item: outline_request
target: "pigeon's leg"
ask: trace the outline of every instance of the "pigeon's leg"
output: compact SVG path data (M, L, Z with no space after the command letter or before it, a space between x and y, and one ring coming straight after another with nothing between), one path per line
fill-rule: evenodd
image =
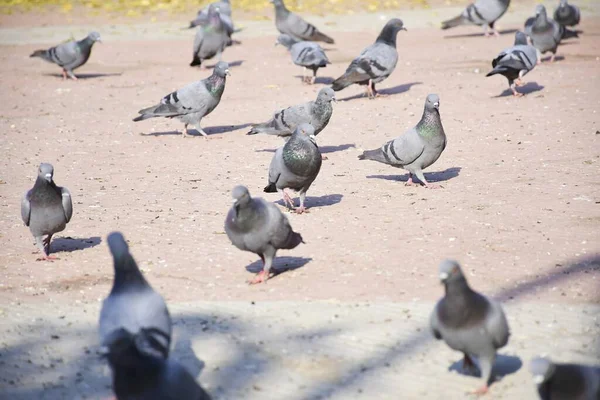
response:
M316 81L317 69L313 69L313 75L311 79L310 77L310 83L312 86L315 82Z
M409 172L409 177L406 183L404 184L407 186L415 186L419 184L413 182L413 176L411 172Z
M494 23L490 23L492 24L489 24L489 26L491 29L492 33L495 37L499 37L500 35L496 28L495 29Z
M300 201L300 207L296 208L295 212L298 214L306 213L310 213L309 212L304 205L305 200L306 196L306 192L302 191L299 193Z
M284 203L285 206L291 210L294 210L295 208L293 200L291 198L284 188L281 192L282 192L282 196Z
M423 172L421 170L417 170L416 169L415 174L417 177L423 184L426 188L433 189L437 189L442 187L440 185L432 184L428 183L424 176Z
M510 86L510 87L512 91L514 96L517 97L522 97L523 95L523 93L518 92L515 87L515 83L512 83Z
M276 253L276 248L270 247L261 255L261 259L263 259L263 270L256 275L254 279L249 284L255 284L265 282L265 284L268 279L270 274L270 270Z
M489 31L489 27L490 26L486 25L484 27L484 35L485 37L489 37L490 35Z
M367 88L367 95L369 99L370 99L374 98L373 89L373 84L371 80L369 80Z
M63 80L66 80L67 78L67 74L65 69L63 68L62 72Z
M74 80L78 80L78 79L74 74L72 71L68 70L66 70L67 75L72 79Z
M479 361L481 368L481 375L484 380L484 385L479 388L474 390L472 393L478 395L486 394L489 388L488 385L491 379L492 373L492 369L495 359L495 352L491 351L493 352L490 354L483 355L479 357Z
M187 131L188 124L185 124L184 127L182 134L182 137L185 138L188 136L188 129Z
M556 55L554 52L551 56L550 61L552 64L555 60Z
M205 139L208 139L208 136L206 132L198 125L196 127L197 129L200 133Z
M44 240L42 236L35 237L36 244L39 249L40 249L42 253L41 257L37 259L37 261L50 260L48 261L57 260L59 258L52 256L49 255L50 251L50 242L52 235L48 235Z

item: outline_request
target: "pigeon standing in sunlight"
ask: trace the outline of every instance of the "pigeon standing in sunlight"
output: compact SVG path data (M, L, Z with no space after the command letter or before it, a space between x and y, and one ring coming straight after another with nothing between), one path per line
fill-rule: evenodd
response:
M100 34L97 32L91 32L87 37L79 41L70 41L56 46L46 50L36 50L29 57L39 57L49 62L56 64L62 68L63 79L67 79L67 76L74 80L78 78L74 75L73 71L87 62L91 54L92 48L95 42L101 42Z
M566 364L554 363L547 358L535 358L530 362L529 369L537 386L539 395L541 400L596 400L600 399L600 366L590 366L575 364Z
M492 62L493 70L486 75L488 77L496 74L500 74L504 76L508 79L509 84L514 96L523 96L523 94L518 92L515 87L524 85L522 78L529 72L534 69L538 62L536 49L527 43L527 36L521 31L515 33L515 41L513 46L502 51Z
M531 39L532 45L542 54L548 52L552 52L551 61L552 63L555 59L556 52L564 32L564 28L555 21L547 17L546 10L542 4L536 6L534 19L532 24L528 27L526 27L526 33Z
M388 78L395 69L398 59L398 54L396 48L396 40L398 31L406 30L401 19L391 19L384 27L374 43L363 50L358 57L353 60L346 70L344 74L332 83L332 87L334 91L339 91L353 84L367 85L367 95L372 98L378 95L374 85Z
M237 186L232 190L233 205L227 215L225 222L225 230L230 240L238 249L251 252L260 256L264 267L250 283L254 284L267 281L277 250L282 249L293 249L303 242L302 236L298 233L294 232L286 216L272 203L268 202L261 198L252 198L247 188L243 186Z
M488 390L488 385L492 377L492 369L495 361L497 349L504 347L508 343L509 335L509 327L504 313L500 304L478 293L471 289L458 263L452 260L446 260L441 263L439 268L440 278L445 287L445 295L437 304L430 317L430 328L435 338L444 340L449 347L464 354L463 367L469 369L475 367L471 357L477 357L481 368L481 375L484 380L484 385L473 392L477 394L485 394Z
M317 71L320 68L326 67L330 62L321 46L316 43L307 41L298 41L286 34L280 34L276 43L285 46L289 51L294 64L303 67L303 72L302 81L305 83L314 84L316 79ZM305 77L305 69L309 69L313 71L313 77Z
M471 4L458 16L452 19L442 22L442 28L443 30L455 27L460 25L471 24L485 27L484 35L489 37L489 28L495 36L500 36L494 25L497 20L504 15L510 4L510 0L477 0Z
M226 76L230 74L227 62L219 62L214 68L211 76L203 80L192 83L164 97L159 104L143 109L139 111L139 116L133 119L135 122L157 117L176 118L184 123L183 137L186 137L188 133L187 128L189 124L193 124L204 137L208 137L200 125L202 118L211 113L219 104L225 88L226 80Z
M276 26L280 33L289 35L299 41L321 41L329 44L333 44L334 40L321 32L313 25L309 23L296 14L287 9L282 0L271 0L275 8L275 20Z
M371 160L408 170L409 178L405 185L413 185L413 174L428 188L435 188L439 186L430 184L424 177L422 170L433 164L440 156L446 146L446 136L441 121L439 112L440 100L436 94L429 94L426 99L423 114L418 124L401 136L386 143L380 148L363 152L359 157L360 160Z
M230 40L230 35L224 25L220 15L215 6L211 5L209 9L206 22L200 24L196 32L193 47L193 59L189 66L201 66L203 61L217 56L220 62L222 53Z
M54 169L52 165L47 163L42 163L39 167L36 181L32 189L27 192L22 199L21 206L21 214L24 224L29 227L35 239L36 244L42 253L42 257L37 260L52 260L57 258L50 255L50 244L53 234L65 230L66 224L70 221L73 212L71 195L67 188L58 186L54 183L53 178ZM47 235L45 239L42 238Z

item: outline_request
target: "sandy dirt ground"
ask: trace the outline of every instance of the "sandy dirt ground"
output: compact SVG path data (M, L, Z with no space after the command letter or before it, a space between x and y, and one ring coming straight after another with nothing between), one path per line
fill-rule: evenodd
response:
M232 247L222 226L230 204L230 191L237 183L247 185L253 195L281 203L278 195L262 193L273 151L284 142L274 136L245 136L251 124L264 121L282 107L314 99L319 89L341 74L354 56L375 39L380 25L366 24L346 33L331 28L337 44L325 46L333 64L322 70L315 86L303 85L284 48L274 46L274 29L241 37L243 44L228 48L224 54L232 69L220 106L202 122L210 136L182 139L180 122L155 119L137 123L131 121L139 109L149 106L174 90L211 72L190 67L193 31L151 40L124 37L95 46L90 61L78 71L79 81L62 81L57 67L27 56L41 46L36 42L0 46L0 84L5 102L0 117L0 296L4 337L0 368L8 368L6 354L18 358L24 371L38 371L19 354L19 335L32 337L45 325L35 318L68 313L75 304L93 314L80 320L93 325L100 300L108 293L112 280L112 261L104 239L111 230L123 231L145 276L170 304L240 302L307 301L429 304L443 294L437 278L437 263L448 257L460 260L474 288L513 304L555 304L566 309L600 303L600 17L583 18L582 36L559 47L557 63L544 63L526 76L525 98L513 98L503 77L485 77L496 54L514 41L512 32L495 39L484 39L476 26L441 32L407 16L403 18L409 31L398 34L399 62L393 75L377 87L387 96L368 101L356 85L338 93L331 124L318 137L319 147L328 157L308 194L309 215L287 214L293 227L302 234L307 244L281 253L274 266L283 272L262 286L245 284L261 266L259 258ZM405 186L405 171L357 159L362 150L377 147L418 123L428 93L437 93L448 145L440 159L426 171L426 178L443 186L439 191ZM56 184L68 187L73 195L74 215L66 230L56 235L51 246L57 262L37 262L32 236L20 219L20 198L33 184L40 161L54 164ZM503 29L519 28L520 24L505 23ZM590 354L600 363L597 345ZM16 320L23 322L22 331L11 325ZM588 322L598 328L597 313Z

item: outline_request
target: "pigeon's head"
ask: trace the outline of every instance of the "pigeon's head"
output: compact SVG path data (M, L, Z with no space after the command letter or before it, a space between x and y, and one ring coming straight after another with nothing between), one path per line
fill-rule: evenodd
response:
M546 16L546 10L544 5L542 4L538 4L535 9L535 13L536 17L539 16L547 17Z
M402 19L397 18L392 18L386 25L386 26L391 28L396 32L400 31L401 30L408 30L404 27Z
M275 7L282 6L283 6L283 0L270 0L270 1Z
M448 259L441 262L439 266L439 277L441 281L446 284L447 283L465 279L462 272L460 266L457 261Z
M47 181L48 182L52 182L53 178L53 174L54 170L52 165L48 163L41 163L39 167L38 173L38 177Z
M294 133L303 137L305 137L316 143L315 140L316 140L315 136L315 132L314 128L311 124L307 123L303 123L299 125L298 125Z
M99 33L95 31L89 33L88 38L95 42L101 42L101 38Z
M293 45L298 42L288 34L280 34L277 39L275 45L276 45L280 44L289 49Z
M108 235L107 240L108 245L111 253L116 261L117 260L122 259L124 256L129 254L129 248L122 233L118 232L113 232Z
M214 68L213 73L218 76L222 78L227 77L225 76L230 75L229 67L228 63L227 63L223 61L219 61Z
M436 94L429 94L426 99L425 105L425 109L430 111L435 110L439 110L440 102L439 96Z
M526 45L528 44L527 37L525 33L520 31L517 31L515 34L515 38L514 45Z
M560 0L559 4L559 8L562 8L567 7L568 3L567 0Z
M251 200L251 196L246 186L241 185L237 185L239 186L234 187L232 191L232 196L233 206L237 209L242 208L249 204Z
M538 357L533 359L532 359L529 365L529 370L533 377L534 382L539 385L546 381L551 377L554 372L555 368L554 364L547 358Z
M317 99L318 101L329 102L336 101L335 95L335 91L330 87L324 87L319 91Z

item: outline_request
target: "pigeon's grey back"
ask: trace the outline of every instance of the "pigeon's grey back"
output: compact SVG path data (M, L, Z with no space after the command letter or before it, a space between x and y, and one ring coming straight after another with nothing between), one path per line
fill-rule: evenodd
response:
M464 16L468 16L470 21L478 25L483 25L492 23L499 19L507 10L510 4L510 0L476 0L472 7L468 7L463 13Z
M293 62L297 65L301 66L310 67L315 66L322 67L330 63L324 51L321 46L314 42L302 41L292 45L290 51Z

